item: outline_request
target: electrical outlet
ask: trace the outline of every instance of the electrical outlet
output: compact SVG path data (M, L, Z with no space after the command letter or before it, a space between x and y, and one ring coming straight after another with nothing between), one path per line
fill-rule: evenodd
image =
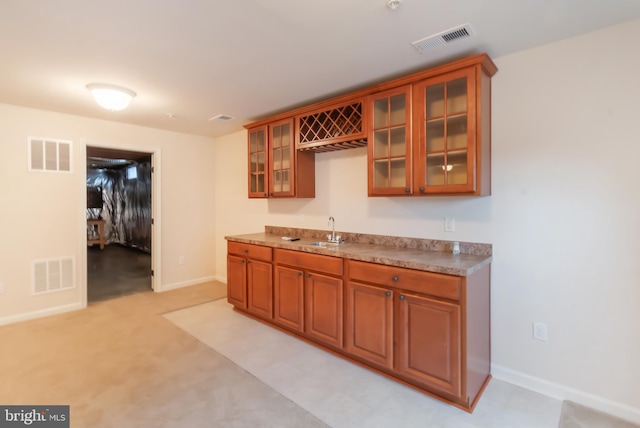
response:
M180 256L179 259L179 264L181 265L185 265L186 263L186 257L184 256Z
M546 324L538 322L533 322L533 337L534 339L546 342L547 340L547 328Z
M455 230L455 218L453 217L445 217L444 222L444 231L447 232L454 232Z

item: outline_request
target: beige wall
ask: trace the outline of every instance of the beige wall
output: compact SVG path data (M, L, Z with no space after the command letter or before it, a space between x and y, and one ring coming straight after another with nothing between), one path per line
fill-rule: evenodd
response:
M86 295L86 254L85 213L86 143L153 151L159 152L161 178L160 189L161 213L160 256L161 290L213 279L215 272L213 169L213 143L211 139L19 107L0 104L0 266L0 281L4 286L4 293L0 295L0 324L81 307ZM29 136L69 140L73 141L73 172L69 174L27 172L27 140ZM77 288L69 290L34 296L31 292L30 262L34 260L63 258L74 257ZM187 263L180 266L177 259L185 255Z
M328 216L335 216L337 230L490 243L495 247L492 274L492 347L494 376L560 398L569 398L640 422L640 310L639 265L636 239L640 236L640 179L636 167L640 154L637 132L640 64L636 43L640 38L640 20L495 60L500 70L493 80L493 195L486 198L368 198L366 188L366 150L358 149L316 155L316 199L303 200L249 200L246 196L246 134L241 132L216 140L216 273L223 279L226 274L224 235L263 231L264 224L325 229ZM532 320L547 323L549 339L546 343L532 340ZM444 216L456 217L456 232L443 232Z

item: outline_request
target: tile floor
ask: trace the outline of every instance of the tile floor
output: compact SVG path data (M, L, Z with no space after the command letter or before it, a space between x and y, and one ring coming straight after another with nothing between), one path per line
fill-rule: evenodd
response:
M492 379L472 414L443 403L333 355L234 311L225 299L215 301L165 314L167 319L229 359L275 390L317 417L331 427L445 427L468 428L475 427L498 428L557 428L563 402L498 380Z

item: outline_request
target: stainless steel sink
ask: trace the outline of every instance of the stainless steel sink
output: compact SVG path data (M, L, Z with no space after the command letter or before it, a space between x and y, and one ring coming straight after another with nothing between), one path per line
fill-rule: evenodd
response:
M314 241L316 242L311 242L307 244L309 245L326 248L335 248L339 246L344 244L344 242L338 243L338 242L318 241Z

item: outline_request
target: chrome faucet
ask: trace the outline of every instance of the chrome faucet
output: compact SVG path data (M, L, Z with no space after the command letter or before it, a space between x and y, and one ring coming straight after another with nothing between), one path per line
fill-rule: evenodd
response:
M340 241L336 238L335 227L335 221L334 217L330 216L328 220L328 224L332 229L331 234L327 236L329 242L336 242Z

